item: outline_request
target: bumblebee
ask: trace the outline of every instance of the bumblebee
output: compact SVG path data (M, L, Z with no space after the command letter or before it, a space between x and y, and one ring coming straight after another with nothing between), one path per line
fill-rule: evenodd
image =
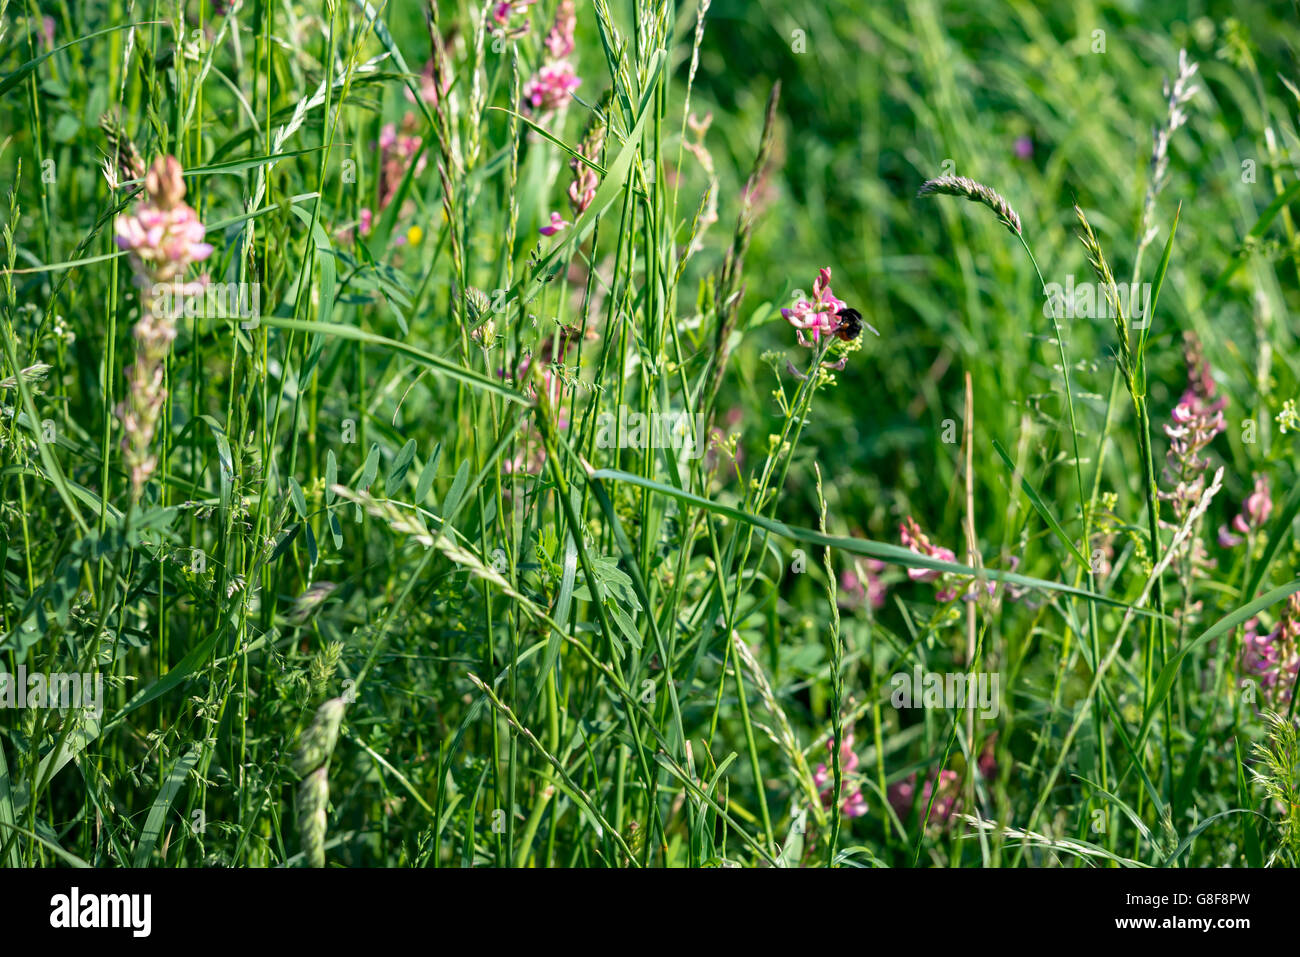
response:
M847 307L836 313L840 321L835 333L841 340L848 342L858 338L862 331L864 323L861 313L853 307Z

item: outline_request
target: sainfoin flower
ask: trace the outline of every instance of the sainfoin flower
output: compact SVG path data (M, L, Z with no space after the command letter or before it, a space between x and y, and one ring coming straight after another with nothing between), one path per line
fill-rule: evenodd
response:
M936 598L941 604L960 598L969 601L975 600L981 588L975 578L961 578L935 569L908 567L908 575L913 581L928 582L939 582ZM917 554L943 561L956 562L957 558L953 550L932 543L913 518L909 516L900 524L900 537L903 545ZM996 592L996 583L986 579L981 587L990 597ZM1014 601L1022 597L1024 592L1007 590L1007 597ZM1012 572L1018 566L1019 560L1013 557L1010 562Z
M931 772L924 784L920 797L918 814L923 817L929 809L927 825L932 828L946 827L952 815L960 809L961 804L958 792L959 776L956 771L946 769L939 772L937 793L935 789L935 774ZM916 772L888 787L887 796L890 804L901 820L906 820L916 797ZM932 793L934 797L933 808L930 807Z
M550 212L549 223L538 230L542 235L551 236L568 228L571 224L563 219L559 212Z
M404 131L414 124L414 115L408 112L403 121L403 131L399 132L395 124L389 123L382 128L378 143L381 154L379 211L383 211L392 203L412 162L416 163L415 175L419 177L426 165L426 157L421 153L422 137Z
M129 214L118 216L115 227L117 245L128 252L137 285L142 289L141 315L133 331L136 349L134 364L127 370L128 390L116 411L124 430L122 445L126 467L131 477L133 501L137 501L157 462L150 448L167 393L163 383L166 358L175 338L177 309L159 309L156 300L161 286L169 293L179 287L183 296L201 291L205 279L188 285L182 282L187 266L210 257L213 247L204 241L205 229L194 210L183 201L186 191L181 166L173 156L157 158L146 176L146 198Z
M525 356L519 363L512 376L505 368L498 369L498 377L524 390L533 399L540 394L536 384L540 378L541 391L554 412L557 429L564 430L569 427L569 418L565 383L551 357L553 341L547 338L538 356ZM502 460L502 474L539 475L545 465L545 451L540 431L531 419L521 428L514 456ZM559 354L561 361L568 346L568 338L562 336ZM533 372L533 362L538 361L539 375Z
M1245 673L1258 680L1265 705L1277 710L1288 707L1300 668L1300 592L1289 596L1284 613L1271 632L1261 633L1258 619L1252 619L1247 623L1242 645L1242 665Z
M554 60L560 60L572 53L575 47L574 36L576 25L576 14L574 0L560 0L552 27L545 38L544 44L550 58Z
M115 227L115 241L119 248L128 251L138 284L151 286L157 283L168 282L184 273L186 265L207 259L213 248L204 241L205 229L194 210L182 201L186 191L179 162L174 157L168 156L156 161L146 175L147 199L138 205L133 213L118 216Z
M534 110L545 112L552 112L565 106L581 83L571 63L565 60L544 64L533 77L528 80L523 89L522 94L525 103Z
M449 91L451 83L451 76L444 76L440 85L435 76L436 61L431 57L422 68L419 90L419 98L425 103L432 107L436 107L441 97ZM407 102L416 103L416 96L408 87L405 91Z
M840 809L843 816L853 818L862 816L868 811L865 799L859 787L849 785L848 778L855 772L860 760L853 750L854 737L851 732L842 737L840 752L842 798ZM820 763L813 775L814 784L818 789L823 805L829 808L834 800L834 785L833 770L824 763ZM828 740L827 745L828 750L833 750L833 740Z
M1219 526L1218 535L1219 544L1224 547L1234 547L1240 544L1244 538L1265 524L1270 516L1273 507L1268 480L1260 475L1255 475L1254 487L1243 503L1242 511L1230 521L1231 531L1228 525ZM1240 534L1234 535L1231 530Z
M814 346L822 335L834 334L840 326L841 320L838 313L847 308L846 303L835 296L831 287L831 267L823 267L814 281L812 299L798 299L793 307L781 309L782 316L795 327L800 345ZM803 336L805 332L811 333L811 342Z
M914 519L909 516L900 524L900 533L902 544L910 550L918 554L943 561L956 562L956 555L952 550L945 547L932 544ZM907 570L908 575L913 581L930 582L938 580L943 573L937 569L919 568L912 567Z
M867 558L860 563L865 574L865 582L857 573L857 566L845 569L840 575L840 590L845 599L843 604L849 608L867 602L874 608L878 609L884 605L888 586L882 576L886 563L876 559Z
M935 774L932 769L927 777L917 804L918 814L923 816L930 805L931 796L934 795L934 805L928 819L928 827L939 828L948 826L953 815L962 810L959 792L960 775L954 770L946 769L939 772L937 791L935 787ZM916 799L916 772L912 773L887 788L887 797L891 806L901 820L906 820ZM998 732L994 732L987 740L979 755L976 766L981 776L987 781L994 779L999 771L994 752Z
M1170 442L1164 473L1170 491L1160 493L1161 497L1171 502L1175 518L1180 521L1201 498L1205 487L1205 473L1209 462L1201 456L1213 438L1226 429L1223 413L1226 403L1226 398L1216 396L1217 388L1198 339L1190 333L1185 336L1184 353L1188 371L1188 385L1171 414L1171 422L1163 427Z
M528 9L534 4L536 0L500 0L493 5L492 15L493 25L493 31L495 35L507 35L513 37L527 33L530 23L526 16ZM521 23L513 23L515 17L525 17Z
M574 178L569 188L569 195L571 207L575 216L582 215L594 200L599 182L598 174L588 165L576 157L570 159L570 165ZM600 161L604 143L606 129L600 114L596 112L578 148L579 155L596 164Z

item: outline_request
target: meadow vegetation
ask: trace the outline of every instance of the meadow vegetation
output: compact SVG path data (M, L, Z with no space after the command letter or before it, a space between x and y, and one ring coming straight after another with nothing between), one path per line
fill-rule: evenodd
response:
M1028 0L304 0L0 0L0 863L12 866L1290 866L1300 862L1300 580L1295 576L1300 367L1292 309L1300 307L1298 9L1290 2L1035 3Z

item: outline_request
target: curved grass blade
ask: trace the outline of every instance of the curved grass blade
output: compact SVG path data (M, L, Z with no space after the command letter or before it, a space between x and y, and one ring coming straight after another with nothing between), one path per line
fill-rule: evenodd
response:
M1089 564L1059 523L1049 508L1021 472L1020 484L1027 497L1051 530L1067 547L1082 567L1086 570ZM998 441L994 439L992 443L997 454L1012 472L1014 476L1017 470L1010 457Z
M906 548L865 539L834 536L755 515L652 480L616 469L600 469L590 474L592 478L619 481L645 488L744 523L757 526L786 539L827 547L904 566L930 569L975 578L990 579L1030 587L1070 594L1116 607L1127 609L1131 607L1123 602L1073 586L994 569L976 569L960 563L943 561L915 553ZM1150 615L1155 614L1144 609L1133 608L1137 614Z

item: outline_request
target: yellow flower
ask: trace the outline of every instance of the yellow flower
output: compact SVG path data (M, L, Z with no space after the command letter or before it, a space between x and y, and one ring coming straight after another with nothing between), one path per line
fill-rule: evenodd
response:
M406 234L407 241L412 245L416 245L420 243L423 237L423 231L421 227L417 225L413 225L408 230Z

